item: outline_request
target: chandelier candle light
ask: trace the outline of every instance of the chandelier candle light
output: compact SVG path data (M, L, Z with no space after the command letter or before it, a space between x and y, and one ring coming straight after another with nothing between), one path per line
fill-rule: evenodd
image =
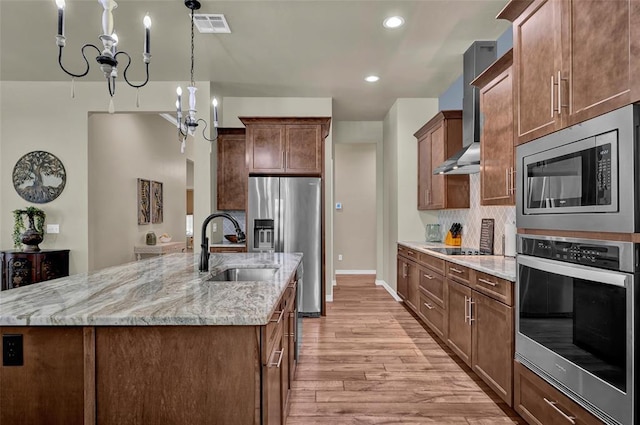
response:
M62 61L62 51L66 44L65 29L65 0L55 0L58 10L58 33L56 37L56 43L59 48L58 62L62 70L73 78L84 77L89 71L90 65L85 53L85 48L92 47L99 53L96 59L107 81L110 98L109 112L114 113L113 98L115 91L115 86L117 75L118 55L124 55L128 61L123 73L124 80L130 86L137 89L146 85L149 80L150 46L150 37L151 19L147 14L144 18L143 22L145 29L143 60L146 70L146 80L140 84L132 84L127 77L127 71L131 63L131 57L125 51L117 51L118 38L114 30L113 10L118 6L114 0L97 0L103 6L102 21L103 34L98 37L104 46L102 51L95 45L87 43L81 49L81 53L86 64L86 69L80 73L73 73L64 68ZM139 101L137 97L135 106L139 106ZM74 97L73 88L71 97Z
M181 152L184 153L186 143L186 139L188 135L194 136L196 128L201 121L204 125L202 137L206 140L212 142L217 139L218 116L217 111L218 102L214 96L212 103L213 109L213 121L214 135L212 139L207 138L205 134L207 124L205 120L196 118L196 95L197 88L195 87L194 74L194 11L200 9L201 5L198 0L184 0L185 6L191 10L191 53L190 84L187 88L189 92L189 110L182 124L183 115L182 110L182 89L179 85L176 90L177 96L176 106L177 112L177 119L176 123L178 131L178 138L181 145Z

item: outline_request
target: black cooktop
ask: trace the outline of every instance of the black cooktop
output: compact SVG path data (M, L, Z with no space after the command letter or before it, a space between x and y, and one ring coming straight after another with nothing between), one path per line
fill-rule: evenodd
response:
M470 248L460 247L453 248L427 248L430 250L440 253L448 255L491 255L486 253L481 253L479 250Z

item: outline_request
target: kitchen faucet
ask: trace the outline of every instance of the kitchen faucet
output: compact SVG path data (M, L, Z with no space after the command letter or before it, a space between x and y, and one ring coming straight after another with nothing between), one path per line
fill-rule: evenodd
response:
M239 223L232 216L227 213L213 213L206 218L202 224L201 245L202 250L200 258L199 269L201 271L209 271L209 256L210 256L208 243L208 239L206 235L206 229L210 221L217 217L221 217L226 218L232 222L235 228L236 233L238 242L244 242L246 237L244 233L241 229Z

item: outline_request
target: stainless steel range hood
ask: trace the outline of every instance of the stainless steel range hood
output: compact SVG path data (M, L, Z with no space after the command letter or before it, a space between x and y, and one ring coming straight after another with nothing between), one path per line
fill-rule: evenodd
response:
M496 60L496 41L475 41L468 49L463 56L463 148L433 170L433 174L471 174L480 172L480 124L479 101L479 89L469 84Z

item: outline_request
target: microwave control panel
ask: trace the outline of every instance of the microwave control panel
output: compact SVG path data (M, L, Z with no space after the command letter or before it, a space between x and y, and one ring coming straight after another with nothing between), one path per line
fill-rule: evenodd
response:
M599 146L598 145L597 150L596 164L597 162L596 182L597 196L599 205L607 205L611 203L611 178L612 174L611 163L611 144Z

